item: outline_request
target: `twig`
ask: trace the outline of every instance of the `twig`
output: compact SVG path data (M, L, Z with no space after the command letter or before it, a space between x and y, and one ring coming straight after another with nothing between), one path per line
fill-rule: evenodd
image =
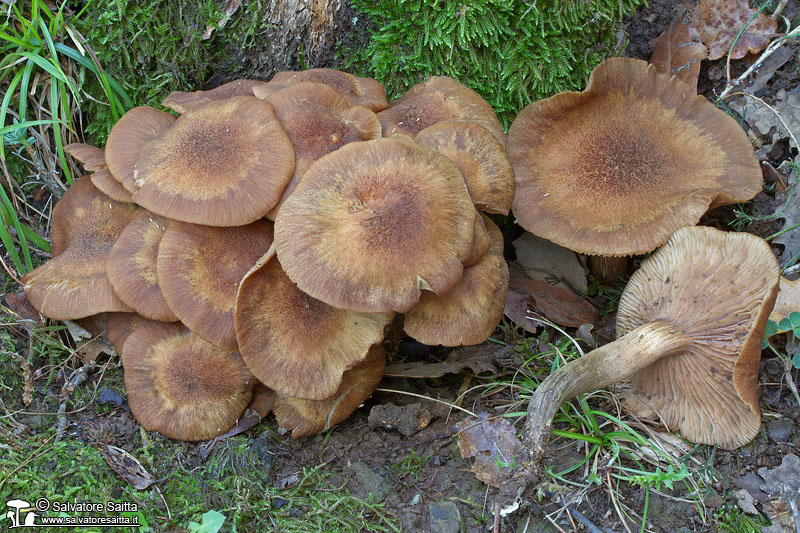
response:
M500 504L498 501L494 506L494 516L493 533L500 533Z
M632 533L627 524L627 521L622 513L617 501L612 487L610 475L610 470L607 470L606 472L609 494L611 498L613 506L623 525L627 533Z
M771 42L770 44L758 59L742 74L735 80L729 80L726 87L718 97L721 100L726 98L733 89L741 84L748 76L761 67L766 59L783 46L786 40L800 35L800 27L798 27L785 35Z
M404 391L380 388L377 388L376 391L381 392L386 392L390 393L403 394L427 400L443 404L452 408L457 409L476 418L477 418L477 415L471 411L448 402L426 396Z
M744 92L738 91L740 92L730 93L728 96L742 95L747 97L752 98L760 103L769 109L776 116L788 133L795 145L795 146L799 146L797 139L791 130L778 111L768 104L762 99L751 94Z
M596 526L584 515L576 509L570 504L567 505L567 510L570 515L574 514L575 516L588 532L593 533L604 533ZM573 521L573 528L576 529L575 525Z

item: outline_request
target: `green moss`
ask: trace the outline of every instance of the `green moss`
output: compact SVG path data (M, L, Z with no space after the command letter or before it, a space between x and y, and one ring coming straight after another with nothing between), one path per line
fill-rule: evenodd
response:
M493 106L506 127L523 106L531 101L566 90L578 90L584 86L593 67L613 53L619 22L625 13L644 2L640 0L539 0L532 2L505 0L482 0L471 2L460 0L353 0L354 5L376 25L369 45L364 51L352 50L351 67L382 81L390 98L399 96L414 84L432 75L446 75L455 78L476 91Z
M157 105L169 92L206 89L213 76L223 73L234 75L244 67L240 57L243 52L256 45L256 38L266 6L263 2L244 2L224 28L215 30L209 40L203 40L202 36L208 27L215 27L223 15L216 0L202 0L198 2L173 2L166 0L148 0L136 2L121 0L109 0L93 4L72 22L91 46L99 61L110 74L122 83L136 105ZM114 121L105 105L85 100L82 105L84 116L89 117L85 130L93 143L103 143ZM86 78L87 92L94 94L101 90L96 80Z

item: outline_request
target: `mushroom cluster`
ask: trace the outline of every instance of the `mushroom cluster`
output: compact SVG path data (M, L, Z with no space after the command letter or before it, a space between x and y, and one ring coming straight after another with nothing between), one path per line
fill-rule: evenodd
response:
M76 143L65 148L92 173L76 181L54 208L51 234L53 259L23 277L24 289L33 305L47 317L65 321L108 312L107 335L121 356L131 411L145 428L181 440L209 439L230 430L250 401L272 406L279 424L297 437L323 431L345 419L375 388L384 371L383 332L398 313L405 313L405 331L423 343L453 346L483 342L499 322L505 302L508 274L501 232L483 212L508 214L514 193L513 170L505 152L503 130L492 109L472 91L450 78L430 78L390 105L379 82L332 70L277 73L271 81L238 80L209 91L171 94L162 104L179 116L146 106L131 109L113 126L104 149ZM274 398L264 401L263 385Z

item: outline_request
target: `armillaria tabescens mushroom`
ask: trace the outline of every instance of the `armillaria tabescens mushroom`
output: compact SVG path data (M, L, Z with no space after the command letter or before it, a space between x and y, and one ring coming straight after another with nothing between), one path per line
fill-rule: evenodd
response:
M731 449L745 444L754 438L760 427L760 413L757 398L757 376L764 330L778 290L779 267L769 245L760 238L744 233L726 233L709 227L685 227L680 229L633 274L620 300L617 318L618 339L575 360L558 370L541 383L531 398L523 436L529 459L525 467L535 473L547 442L553 417L564 401L576 395L598 389L633 375L633 392L672 430L677 430L692 442L712 444Z
M514 168L516 183L513 211L520 225L534 234L586 255L619 257L647 253L663 243L679 227L695 224L709 208L749 200L762 189L762 173L748 137L736 121L680 80L657 72L654 66L643 61L626 58L610 58L595 69L584 92L565 92L531 104L521 111L508 130L508 154Z

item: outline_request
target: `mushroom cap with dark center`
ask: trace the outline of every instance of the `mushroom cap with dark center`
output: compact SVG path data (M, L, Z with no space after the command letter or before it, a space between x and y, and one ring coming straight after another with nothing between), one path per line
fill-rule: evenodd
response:
M454 288L443 294L439 295L427 292L422 295L418 304L404 315L404 329L409 336L424 344L449 346L472 345L484 342L493 332L502 318L508 292L509 269L503 255L504 245L502 232L487 216L481 215L484 219L491 243L488 251L478 263L465 269L463 279Z
M162 101L162 105L175 111L182 114L191 109L205 105L213 101L224 100L237 96L252 96L252 88L265 82L257 80L239 79L221 85L213 89L203 91L181 92L174 92L169 95Z
M380 83L373 79L361 77L331 69L317 68L297 72L293 71L284 71L276 73L269 82L253 88L253 94L260 98L264 98L269 94L288 85L305 82L310 82L324 84L335 90L344 97L350 106L362 106L376 112L386 109L388 105L385 92Z
M59 320L72 320L105 312L132 311L115 294L105 272L107 258L114 242L139 209L137 206L119 203L107 197L97 190L87 176L77 180L63 195L57 221L55 215L52 223L66 223L69 227L52 230L58 240L55 257L25 275L22 280L25 293L33 306L45 316Z
M279 426L287 430L291 430L294 439L325 431L343 421L372 394L382 378L385 366L385 357L383 347L377 343L369 351L365 360L345 372L340 385L335 394L323 400L310 400L294 398L281 394L276 394L273 409Z
M275 239L278 256L286 272L302 291L335 307L363 312L405 312L417 303L422 288L443 294L459 281L473 241L475 211L460 172L446 158L422 146L402 140L386 138L348 144L316 161L307 171L295 191L285 202L276 219Z
M112 248L106 264L106 273L117 295L139 314L148 319L171 322L179 320L167 303L159 287L156 266L160 241L170 220L142 209L128 224L117 239Z
M135 164L143 147L152 140L159 138L175 123L176 117L163 111L147 106L142 106L131 109L127 112L115 123L110 132L105 147L105 158L108 169L114 178L121 183L131 193L136 192L135 181Z
M567 92L530 104L518 115L508 131L508 153L515 171L516 187L513 209L520 225L535 234L579 252L596 255L621 256L648 252L660 245L679 227L695 224L708 208L750 199L762 188L762 173L747 136L736 121L679 80L659 73L644 61L613 57L594 69L585 92Z
M234 322L234 312L239 284L246 273L270 247L273 237L272 222L262 220L245 226L227 227L204 226L172 221L162 237L159 247L156 270L161 291L168 305L179 319L200 336L223 349L236 350L237 346Z
M458 167L464 177L469 192L473 202L480 211L507 215L511 208L515 187L513 169L505 151L505 147L483 126L467 122L447 120L429 126L417 134L415 141L444 155Z
M727 233L707 227L686 227L677 231L664 246L643 262L641 268L633 274L620 300L617 321L617 337L651 320L668 320L693 341L686 352L660 359L634 375L633 389L670 429L679 430L684 437L694 442L716 444L726 448L735 448L752 440L760 429L757 382L762 340L767 319L776 298L780 269L768 244L760 238L744 233Z
M377 114L382 124L384 135L388 136L398 132L413 137L422 130L436 123L447 120L456 120L478 124L489 130L501 144L505 147L505 133L493 109L476 92L450 77L431 77L426 81L413 86L401 97L391 103L389 108Z
M189 441L209 439L225 432L232 427L250 401L255 380L247 369L238 353L224 351L207 342L181 324L147 321L138 326L125 340L121 356L124 370L125 385L131 410L139 423L148 431L157 431L170 438Z
M295 156L295 168L291 181L284 191L280 202L268 214L269 219L274 219L281 204L293 192L306 169L316 160L348 143L381 138L381 124L374 112L364 107L349 107L345 99L334 90L326 85L318 83L303 82L290 85L268 96L265 100L273 105L277 117L291 140Z
M238 96L225 100L212 102L184 113L163 135L147 144L137 158L134 201L151 211L174 220L214 226L234 226L248 224L264 216L278 201L294 170L294 155L290 140L280 124L270 104L254 97Z
M370 346L383 340L385 327L392 319L392 314L368 314L336 309L302 292L285 274L272 247L241 281L236 306L236 332L241 353L250 371L264 384L276 391L294 397L320 400L330 397L339 387L344 371L365 358Z

